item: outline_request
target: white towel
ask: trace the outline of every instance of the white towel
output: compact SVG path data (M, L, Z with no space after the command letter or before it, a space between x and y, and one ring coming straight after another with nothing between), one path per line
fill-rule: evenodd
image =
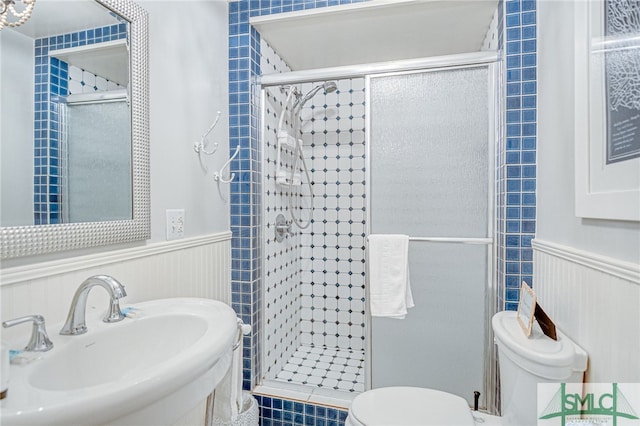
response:
M234 351L231 365L225 376L215 390L214 414L217 420L223 422L220 424L233 424L237 419L243 408L244 404L242 386L242 359L243 349L242 338L240 335L238 347ZM243 336L249 334L251 330L251 326L244 323L238 318L238 326L242 331Z
M414 306L409 280L408 259L409 237L405 235L374 235L368 236L369 291L369 301L372 316L385 317L400 319L404 319L407 313L407 309Z

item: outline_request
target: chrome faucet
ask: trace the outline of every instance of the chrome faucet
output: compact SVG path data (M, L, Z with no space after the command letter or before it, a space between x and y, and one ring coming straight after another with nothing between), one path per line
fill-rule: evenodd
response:
M105 275L96 275L85 280L79 287L74 295L66 322L60 332L63 335L77 335L86 333L87 329L85 321L86 305L88 294L91 289L96 286L100 286L106 289L110 296L110 302L108 312L103 321L108 323L122 321L125 317L121 312L119 305L119 299L126 296L126 292L123 285L112 277Z
M30 322L33 324L32 329L32 333L29 341L24 350L28 351L43 352L50 350L53 346L53 344L48 337L45 326L45 320L43 316L39 315L29 315L14 319L5 321L1 325L6 328L21 324Z

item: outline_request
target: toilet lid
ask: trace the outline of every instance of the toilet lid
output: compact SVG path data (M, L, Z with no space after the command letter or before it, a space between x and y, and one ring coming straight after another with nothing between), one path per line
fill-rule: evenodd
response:
M432 426L474 426L474 421L467 401L460 397L444 392L426 388L406 387L384 387L362 393L354 399L351 406L350 413L357 421L367 426L402 426L409 425Z

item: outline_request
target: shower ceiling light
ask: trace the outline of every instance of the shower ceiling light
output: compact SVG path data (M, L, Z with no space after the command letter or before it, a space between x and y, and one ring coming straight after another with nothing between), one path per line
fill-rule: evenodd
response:
M18 1L23 5L17 9L15 0L1 0L0 25L0 30L4 29L6 26L11 27L16 27L21 25L27 21L30 17L36 0L22 0Z

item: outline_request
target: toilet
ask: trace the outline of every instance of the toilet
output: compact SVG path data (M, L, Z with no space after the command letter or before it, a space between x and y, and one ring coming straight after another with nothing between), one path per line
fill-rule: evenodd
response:
M432 389L412 387L383 387L364 392L353 400L344 426L406 426L410 425L433 426L461 426L488 425L518 426L537 425L537 383L571 383L582 382L587 363L587 353L557 329L557 341L552 340L535 326L530 337L526 337L518 323L515 311L504 311L496 314L491 320L497 347L500 370L502 416L498 417L472 411L465 399L455 395Z

